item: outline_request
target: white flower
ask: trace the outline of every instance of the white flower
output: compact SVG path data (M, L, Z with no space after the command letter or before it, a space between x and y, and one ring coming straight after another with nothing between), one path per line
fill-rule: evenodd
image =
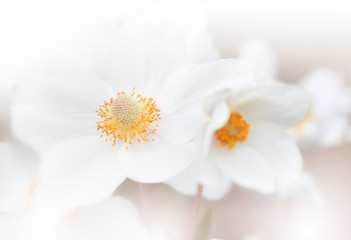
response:
M207 123L200 138L204 140L202 148L204 155L198 156L198 161L179 176L174 178L167 183L183 193L194 194L196 190L196 184L204 184L204 196L210 199L219 199L228 191L230 182L265 193L272 193L277 187L287 185L294 181L299 175L302 165L301 155L292 137L285 131L288 127L293 126L303 117L307 110L308 104L308 99L304 92L297 87L281 84L255 85L252 77L246 73L234 75L227 73L227 77L236 82L236 86L231 89L220 91L212 96L204 106L208 119ZM193 80L197 78L205 78L200 74L191 76ZM217 69L217 74L225 69ZM216 78L220 79L221 73Z
M72 240L91 240L102 239L107 240L120 239L143 240L149 239L149 236L144 226L141 222L138 212L131 202L121 197L110 197L105 200L86 207L68 211L62 211L62 209L53 208L53 206L47 205L43 202L36 208L20 212L4 213L0 213L0 224L2 227L0 230L0 238L3 240L59 240L63 239Z
M18 143L8 142L0 142L0 149L0 239L5 240L39 240L70 239L74 240L83 239L96 239L100 237L103 239L130 239L141 240L148 239L148 235L139 218L138 213L134 206L128 201L119 197L113 197L85 208L69 210L55 202L50 202L51 198L37 191L39 183L35 177L36 158L34 154L28 149Z
M194 138L197 128L193 126L202 116L200 101L217 84L215 72L211 73L211 82L198 82L190 81L183 85L175 88L170 86L181 78L188 78L199 73L200 68L195 65L179 71L187 62L185 47L176 29L166 22L161 22L159 18L147 17L141 20L132 19L121 28L116 43L111 51L111 60L106 68L105 81L98 77L87 73L70 73L45 77L22 83L17 99L17 105L13 107L14 129L17 136L44 154L41 168L42 182L40 191L66 205L72 207L90 203L109 196L126 177L145 183L161 182L173 177L188 166L192 160L188 152L188 142ZM219 64L233 72L237 71L237 64L230 62L228 65L225 61ZM229 82L224 77L221 82ZM173 101L175 97L181 98Z
M319 146L323 147L334 146L345 141L346 133L350 125L351 107L351 90L345 84L342 78L336 72L326 69L317 69L313 71L303 79L301 81L299 85L304 88L310 98L311 103L307 114L301 122L296 126L291 131L297 139L300 146L302 147Z

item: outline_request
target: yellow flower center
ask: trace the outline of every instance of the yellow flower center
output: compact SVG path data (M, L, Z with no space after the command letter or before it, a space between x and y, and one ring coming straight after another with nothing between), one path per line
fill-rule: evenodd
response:
M156 131L155 127L159 127L155 122L161 119L159 111L160 112L153 98L147 98L143 97L139 94L135 97L135 87L131 94L125 94L125 92L118 92L115 98L111 97L109 101L104 101L104 104L99 106L99 109L96 111L101 120L97 122L97 130L101 132L100 137L106 136L106 141L110 140L114 147L119 139L132 146L134 140L139 142L143 141L145 142L154 141L153 137L149 140L149 136L155 133ZM128 149L128 144L125 148Z
M230 149L235 148L237 142L244 142L247 138L249 131L250 126L242 117L239 113L235 112L230 115L229 119L224 127L220 129L215 132L216 138L220 143L222 147L228 146L229 148Z

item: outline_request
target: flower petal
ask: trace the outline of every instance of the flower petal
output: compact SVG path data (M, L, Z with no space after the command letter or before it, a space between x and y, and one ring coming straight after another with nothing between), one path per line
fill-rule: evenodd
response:
M259 120L272 122L285 128L296 125L305 115L307 112L309 104L309 100L307 94L301 89L295 86L291 86L286 84L270 84L268 85L260 86L254 89L249 89L241 92L241 93L233 95L229 98L229 103L232 112L239 112L248 123Z
M233 149L229 149L218 146L216 146L209 158L216 162L218 167L224 175L226 177L230 179L235 183L241 186L256 190L263 193L270 193L274 191L274 173L272 168L268 162L258 153L252 149L247 147L243 145L238 145Z
M119 157L121 162L122 167L128 177L138 182L153 183L165 181L173 177L189 166L193 158L188 152L189 144L173 144L168 142L161 137L155 134L153 137L155 141L147 143L141 143L130 146L128 150L122 149L121 148Z
M250 70L247 65L241 62L227 59L214 62L197 65L193 64L176 72L169 77L161 91L158 101L165 113L170 113L175 110L187 107L200 101L203 100L211 94L215 93L219 90L226 88L240 88L240 89L254 85L253 74Z
M298 148L292 136L283 129L273 124L265 122L252 122L246 142L252 149L254 149L269 163L273 170L273 172L277 186L289 185L297 179L302 169L302 157Z
M110 87L104 82L91 75L76 73L48 77L41 79L37 82L29 82L20 86L18 98L18 104L14 106L12 110L13 122L13 128L16 135L23 140L34 147L38 151L42 152L53 146L58 142L71 138L97 134L96 128L97 114L95 112L99 104L102 104L104 99L113 96Z
M159 87L163 85L169 74L183 66L186 62L186 49L181 37L175 27L163 19L149 15L145 15L128 19L121 28L116 40L114 47L111 54L111 63L109 67L108 79L115 88L126 91L135 87L142 89L152 96L158 91Z
M126 199L119 197L111 197L105 200L83 208L78 209L76 214L66 217L65 221L60 225L59 239L76 240L94 240L98 239L111 240L121 239L142 240L147 240L149 237L146 229L143 225L138 215L137 209L135 207L131 202Z
M229 105L225 102L221 102L214 106L212 113L211 111L211 119L210 123L206 127L203 139L204 145L204 153L207 155L209 153L213 138L214 138L214 132L224 126L228 120L230 115Z
M200 126L207 118L203 112L203 103L208 96L220 89L243 85L250 85L250 74L244 65L232 60L222 60L214 63L198 65L193 65L177 72L168 79L165 86L162 90L157 102L160 107L163 120L165 127L160 125L160 134L168 140L172 142L184 142L188 141L194 137Z
M230 190L231 182L220 174L213 162L204 160L193 162L185 171L165 183L184 194L189 195L196 195L198 183L203 185L203 196L210 200L218 200L224 196Z
M107 143L95 136L89 137L76 138L59 143L44 154L43 159L43 163L41 168L42 182L38 190L42 192L40 196L44 197L49 196L53 198L53 201L56 201L68 208L72 208L88 204L105 198L112 194L115 189L123 182L126 177L122 171L117 156L117 150Z

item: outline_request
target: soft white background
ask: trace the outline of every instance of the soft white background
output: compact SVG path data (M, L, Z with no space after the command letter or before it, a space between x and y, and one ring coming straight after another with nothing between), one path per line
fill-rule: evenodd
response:
M351 84L351 5L346 1L222 1L217 2L204 1L196 3L178 2L174 6L191 11L200 6L209 11L209 29L213 35L216 46L223 57L236 57L238 46L244 41L251 38L261 38L271 45L279 60L279 76L283 81L294 82L298 80L314 67L325 66L340 72ZM351 181L351 143L328 149L311 149L303 152L306 168L314 175L322 193L325 197L325 206L316 206L308 203L289 200L280 200L272 196L262 196L252 192L236 188L220 202L205 202L202 206L203 212L211 206L213 213L213 225L211 236L228 240L237 239L246 234L255 234L264 240L291 240L295 239L306 240L351 240L351 189L349 185ZM90 1L55 2L39 1L0 1L0 73L4 82L8 78L20 78L24 75L37 71L44 65L46 71L50 71L58 64L62 70L74 62L76 52L85 51L85 45L100 36L90 33L99 30L99 24L113 20L115 21L128 10L151 8L160 8L161 2L142 3L125 6L113 1L94 2ZM188 199L163 185L155 185L150 188L156 218L161 215L167 215L169 224L174 224L176 228L181 226L186 209ZM117 192L136 197L136 188L132 183L128 182ZM60 53L61 49L70 49L71 57L61 58ZM75 28L80 28L81 35L76 35ZM46 61L54 56L55 61Z

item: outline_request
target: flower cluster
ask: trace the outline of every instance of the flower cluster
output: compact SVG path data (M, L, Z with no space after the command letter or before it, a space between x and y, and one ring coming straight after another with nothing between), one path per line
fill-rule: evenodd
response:
M0 109L0 214L1 222L6 228L0 227L0 239L107 239L177 239L177 234L167 238L156 226L151 226L146 185L152 183L163 183L184 194L202 196L212 200L219 200L228 193L233 185L268 194L275 193L286 196L306 186L304 179L314 188L313 182L302 171L302 157L297 143L304 146L328 146L340 143L344 139L350 113L351 100L344 93L341 80L331 71L317 70L296 85L282 83L277 80L275 61L263 44L255 42L243 46L238 59L220 59L205 29L205 22L190 25L186 28L173 19L146 14L136 17L124 19L109 40L104 49L94 48L93 52L108 51L91 70L78 64L68 70L59 67L50 73L42 72L21 81L14 81L5 90L13 95L0 94L5 107ZM139 217L138 208L118 191L124 186L136 182L141 185L142 204ZM178 239L190 240L194 234L194 228L189 230ZM97 59L89 59L93 64Z

